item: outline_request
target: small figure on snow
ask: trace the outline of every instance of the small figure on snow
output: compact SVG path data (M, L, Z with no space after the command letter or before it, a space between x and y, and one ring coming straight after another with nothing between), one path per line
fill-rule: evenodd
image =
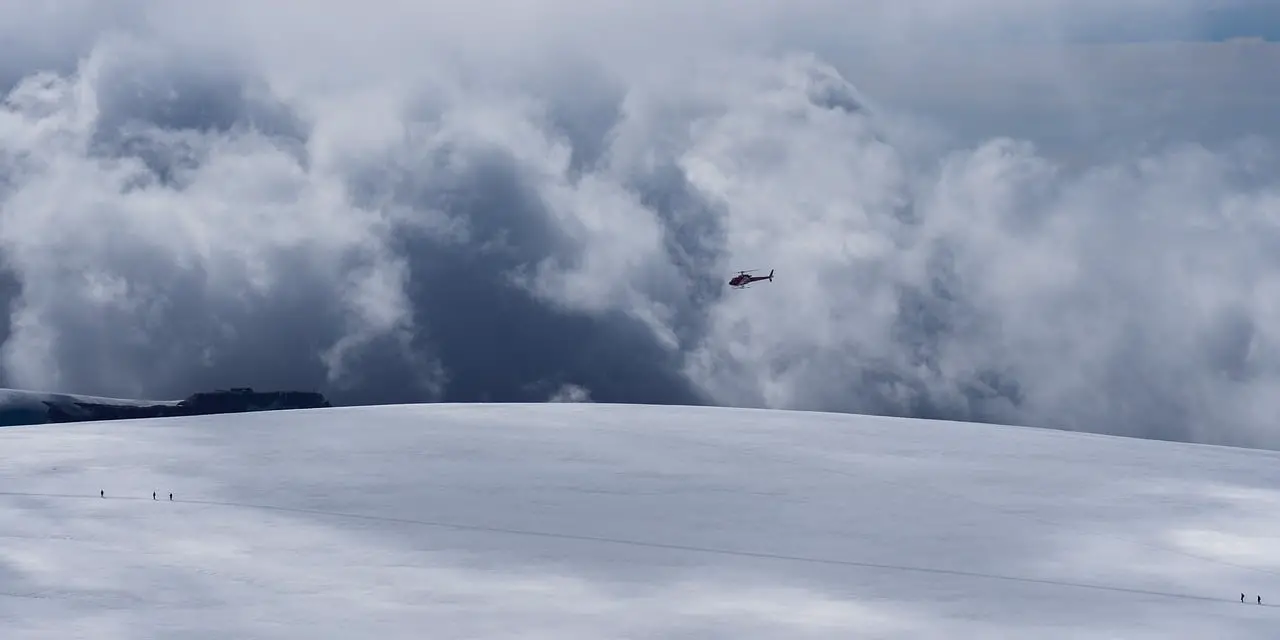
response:
M156 492L153 491L153 500L156 500L157 498Z
M173 499L173 495L171 492L169 495L169 500L172 501Z
M1260 595L1258 595L1257 598L1257 604L1261 605L1262 604Z
M1243 593L1241 593L1240 597L1240 601L1243 603L1245 599L1245 594Z
M100 497L105 498L105 492L104 490L100 490Z

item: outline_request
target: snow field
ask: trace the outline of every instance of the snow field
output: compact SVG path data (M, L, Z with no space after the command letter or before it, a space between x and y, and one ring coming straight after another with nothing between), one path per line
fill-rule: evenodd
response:
M0 626L6 638L945 638L1140 638L1273 637L1280 592L1280 453L1021 428L785 411L581 404L362 407L4 428L0 438Z

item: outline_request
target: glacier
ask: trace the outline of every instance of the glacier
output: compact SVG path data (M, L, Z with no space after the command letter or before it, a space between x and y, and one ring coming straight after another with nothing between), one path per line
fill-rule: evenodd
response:
M1280 453L1008 426L795 411L702 407L550 403L546 404L431 404L327 408L7 427L0 434L0 625L6 638L709 638L1140 638L1273 637L1280 593Z

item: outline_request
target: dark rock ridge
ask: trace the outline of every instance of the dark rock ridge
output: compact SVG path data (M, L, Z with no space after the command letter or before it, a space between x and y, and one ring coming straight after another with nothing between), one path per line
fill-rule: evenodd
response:
M228 413L331 407L332 406L322 394L314 392L290 391L259 392L248 388L233 389L196 393L179 402L131 405L125 404L109 404L79 401L69 402L43 402L47 407L46 420L51 423L220 414Z

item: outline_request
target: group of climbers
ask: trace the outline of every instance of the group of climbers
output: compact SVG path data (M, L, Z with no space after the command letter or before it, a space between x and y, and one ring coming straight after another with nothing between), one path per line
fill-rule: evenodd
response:
M100 490L100 497L105 498L105 490ZM152 496L153 500L157 500L157 493L153 492ZM173 501L173 494L169 492L168 496L170 501Z

